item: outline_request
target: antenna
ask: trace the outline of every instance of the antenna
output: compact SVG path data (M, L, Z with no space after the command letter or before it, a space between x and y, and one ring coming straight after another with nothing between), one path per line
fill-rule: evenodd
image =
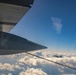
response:
M49 62L55 63L55 64L63 66L71 69L76 70L76 68L72 67L71 66L59 63L52 60L47 59L43 57L35 55L31 53L27 52L24 53L31 55L32 56L34 56L41 59L45 60Z

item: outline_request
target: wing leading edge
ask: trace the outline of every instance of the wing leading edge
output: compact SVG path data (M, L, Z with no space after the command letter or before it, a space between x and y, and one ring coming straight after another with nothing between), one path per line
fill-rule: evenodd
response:
M15 35L8 33L4 32L0 32L0 55L14 54L23 52L27 52L41 49L46 49L47 47L37 44L28 40L23 38L16 35Z

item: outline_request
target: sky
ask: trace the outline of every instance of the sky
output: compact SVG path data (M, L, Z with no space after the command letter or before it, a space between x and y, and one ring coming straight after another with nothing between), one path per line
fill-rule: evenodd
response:
M25 38L29 40L40 44L48 47L48 49L55 50L71 51L75 51L76 53L76 0L34 0L34 3L30 9L24 16L16 26L12 29L10 33L18 35Z

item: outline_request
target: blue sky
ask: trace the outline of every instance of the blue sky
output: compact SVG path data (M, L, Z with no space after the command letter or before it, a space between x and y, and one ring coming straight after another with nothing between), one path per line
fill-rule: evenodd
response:
M32 7L25 15L16 26L15 28L11 30L11 33L21 36L28 39L29 40L33 41L40 44L47 46L49 49L56 50L63 50L72 51L76 51L76 0L35 0L33 5Z

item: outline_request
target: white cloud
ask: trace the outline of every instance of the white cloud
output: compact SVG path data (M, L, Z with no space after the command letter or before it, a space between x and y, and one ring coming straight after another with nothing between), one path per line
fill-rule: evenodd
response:
M14 71L13 66L14 68L14 66L7 63L4 64L0 63L0 70L5 70Z
M10 75L12 75L12 73L7 74Z
M75 70L70 69L66 67L61 66L51 62L46 61L42 59L29 55L24 54L26 53L22 54L13 56L15 57L17 61L11 64L11 62L10 64L8 60L8 63L0 63L0 74L3 69L4 73L6 71L11 72L9 71L14 71L15 73L15 70L17 74L18 73L20 75L41 75L39 74L44 75L70 75L68 74L73 75L75 75L76 71L75 73ZM76 54L72 53L57 52L55 52L51 51L53 52L49 51L50 52L46 51L42 50L43 51L31 52L31 53L42 56L43 57L50 60L58 62L64 64L74 67L76 67ZM54 57L54 55L61 55L64 57L60 58ZM2 60L6 58L10 58L9 57L5 57L2 59L1 57ZM13 59L11 55L12 61L13 61L14 57ZM12 73L7 73L10 75L12 75L10 74ZM28 67L30 68L27 68ZM12 74L13 75L13 72Z
M25 64L29 65L30 66L37 66L38 62L39 63L45 64L46 63L45 60L37 58L25 56L25 57L20 59L19 62Z
M60 18L52 17L51 16L52 23L53 21L53 26L55 29L57 33L61 33L62 27L62 22L61 24L62 20Z
M33 57L33 56L29 56L27 55L27 56L25 56L24 58L21 58L19 61L21 63L25 65L28 65L29 67L31 66L31 67L40 68L49 75L51 74L51 75L61 75L61 74L66 74L66 73L69 74L70 73L71 74L72 73L72 74L75 74L75 70L69 69L70 68L64 67L60 65L57 65L58 64L52 63L52 62L49 62L39 58ZM72 53L64 53L62 52L60 53L60 52L45 52L45 51L42 51L42 56L45 58L59 63L64 64L69 66L74 67L76 66L76 55L73 54ZM57 57L53 57L53 55L62 55L63 56L63 58L57 58ZM35 54L37 54L37 52L34 52ZM49 73L51 73L49 74ZM69 57L70 56L70 57Z
M18 75L48 75L46 73L39 69L30 68L28 69L24 72L22 72Z
M3 63L5 64L0 63L0 70L4 70L15 71L14 69L21 69L19 65L13 65L12 63L12 65L8 63Z

